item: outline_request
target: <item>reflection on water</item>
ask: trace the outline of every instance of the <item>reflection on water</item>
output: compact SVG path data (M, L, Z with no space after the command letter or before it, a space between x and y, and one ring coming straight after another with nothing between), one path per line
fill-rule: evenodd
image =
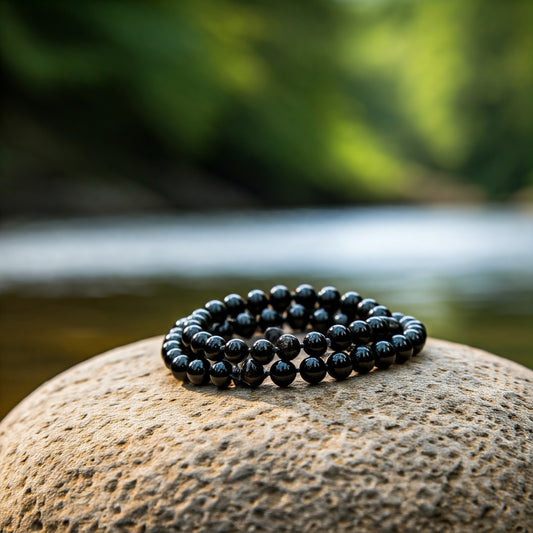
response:
M2 294L1 339L0 416L42 381L82 359L109 348L144 337L163 333L173 319L209 299L234 291L243 293L253 286L267 288L274 282L286 282L290 287L307 280L317 285L334 282L343 290L351 288L376 297L389 306L420 316L428 325L432 335L485 348L533 367L533 226L532 215L508 210L427 208L306 211L135 219L66 222L5 228L0 233L0 290Z

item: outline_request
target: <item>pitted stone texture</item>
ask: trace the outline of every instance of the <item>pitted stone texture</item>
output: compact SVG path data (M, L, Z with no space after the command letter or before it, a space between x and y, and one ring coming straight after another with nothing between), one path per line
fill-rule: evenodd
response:
M0 531L210 531L319 531L457 531L526 532L533 523L532 486L533 372L517 364L468 347L431 339L423 353L405 365L340 382L309 386L300 381L286 391L266 384L256 390L239 388L226 391L178 384L160 361L160 338L121 347L77 366L44 384L14 409L0 424Z

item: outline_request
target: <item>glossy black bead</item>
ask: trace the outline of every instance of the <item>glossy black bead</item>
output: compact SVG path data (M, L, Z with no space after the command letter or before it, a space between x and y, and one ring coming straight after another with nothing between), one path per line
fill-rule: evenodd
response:
M280 327L283 323L283 318L278 312L273 309L267 307L261 311L259 319L259 325L260 329L264 332L267 328L272 327Z
M352 339L355 344L360 345L364 345L368 343L371 339L372 331L369 325L365 321L361 320L357 320L350 323L349 328L352 335Z
M283 331L281 328L277 327L270 327L265 330L264 334L264 338L271 342L271 343L276 344L277 340L283 335Z
M335 314L333 318L333 323L345 326L349 326L351 319L347 314L341 312L336 314Z
M413 347L409 339L403 335L397 334L392 337L390 341L396 351L396 363L402 364L407 361L412 357L413 353Z
M393 316L390 310L385 306L381 305L377 305L371 309L369 313L369 316L389 317Z
M204 329L203 322L204 321L199 318L201 317L194 317L191 315L186 318L186 319L184 323L183 328L184 329L191 325L195 325L199 326L203 329Z
M327 371L326 363L321 359L317 357L311 356L302 360L299 367L300 374L305 381L311 384L316 384L323 380L326 375Z
M407 329L407 325L412 322L420 322L415 317L408 315L404 315L400 320L400 324L405 328L403 329Z
M181 342L182 337L182 333L171 333L169 332L165 337L164 341L174 341Z
M278 356L281 360L285 361L289 361L295 358L299 355L301 347L298 338L293 335L289 334L284 334L276 341L276 346L278 349Z
M277 386L282 387L286 387L290 385L294 380L297 374L297 370L294 364L290 361L278 360L270 368L270 378Z
M224 355L223 350L226 342L224 338L220 336L215 335L211 337L206 341L204 349L205 356L210 360L215 361L219 361L223 359Z
M211 300L206 303L204 307L210 314L214 323L221 323L226 319L227 315L227 311L226 307L222 301L218 300Z
M185 325L186 321L187 323L187 318L185 317L184 317L177 319L175 323L175 327L184 329Z
M265 365L269 363L273 360L275 353L274 346L271 342L266 339L259 339L255 341L250 351L252 358L261 364Z
M427 336L424 332L418 329L413 329L409 328L404 331L404 335L411 343L413 347L413 355L416 355L421 352L425 345L426 340Z
M183 351L181 349L177 348L173 348L165 352L162 356L164 363L167 368L171 367L172 360L176 357L180 355L184 355Z
M187 377L191 383L197 385L201 385L206 384L209 380L209 372L210 364L207 360L202 358L203 359L194 359L190 361L187 367Z
M393 312L392 315L392 317L399 321L405 316L403 313L399 312Z
M422 332L427 336L427 332L425 327L423 323L417 320L413 321L408 322L405 326L401 326L405 329L414 329L418 330Z
M301 304L293 304L287 312L287 322L292 329L297 330L304 330L309 322L309 310Z
M314 330L325 334L331 325L332 321L331 316L328 311L323 308L318 308L312 313L310 321L311 325Z
M243 298L239 295L235 293L231 293L226 296L223 303L226 307L227 312L229 316L234 318L238 316L238 315L246 310L246 303Z
M343 352L337 352L330 355L327 360L326 364L327 370L330 376L337 380L342 380L347 378L351 373L353 369L352 364L351 357Z
M181 381L187 381L187 370L190 360L188 356L182 354L176 356L172 359L169 367L171 371L175 378Z
M232 323L226 320L225 322L215 324L210 330L212 334L223 337L226 341L232 338L234 331Z
M350 330L346 327L342 325L333 325L328 329L327 334L327 338L329 338L331 343L331 348L335 351L340 351L344 350L349 347L352 343L352 336Z
M232 375L232 365L227 361L218 361L211 365L209 372L209 377L212 384L219 388L226 388L231 384L232 380L231 373Z
M327 311L333 314L338 310L340 304L341 296L338 290L334 287L330 286L326 286L321 289L317 295L318 305L323 308Z
M162 345L161 350L161 354L164 359L166 355L170 350L175 349L179 349L183 348L180 341L172 340L168 340L170 341L165 341Z
M275 285L270 291L270 296L269 300L271 305L273 309L281 313L285 311L289 306L291 302L291 294L289 290L286 286L282 285Z
M197 333L204 330L203 329L200 325L194 324L196 325L191 325L186 327L183 332L182 337L182 342L184 346L189 346L191 342L193 336Z
M264 291L258 289L254 289L248 293L247 298L247 302L248 310L254 315L260 314L263 309L267 307L268 303L268 298Z
M242 312L237 315L233 323L233 328L235 333L245 338L249 338L253 336L257 328L257 322L254 316L246 312Z
M368 317L371 310L378 305L377 301L371 298L365 298L358 304L357 309L357 316L361 319L365 319Z
M207 342L211 337L211 333L204 331L202 331L197 333L193 336L191 340L190 347L194 354L204 355L204 350Z
M357 313L357 309L358 305L362 300L361 296L356 291L350 291L343 294L340 301L340 310L350 318L355 317Z
M189 316L199 322L200 325L204 328L208 328L209 326L212 322L212 318L210 313L205 309L201 308L202 309L197 309Z
M251 387L256 387L260 385L264 380L266 376L265 370L262 365L253 359L249 359L244 362L241 368L241 372L240 376L241 380Z
M373 369L375 365L375 356L373 351L370 347L366 346L357 346L351 351L350 355L352 363L353 369L360 374L364 374L367 373Z
M307 284L301 284L296 288L294 296L294 301L309 310L313 309L316 303L317 299L317 295L315 289L311 285Z
M230 339L226 344L224 350L224 354L226 359L232 363L238 363L244 360L248 356L249 352L249 347L243 340L239 339Z
M388 332L389 336L395 335L403 333L403 329L399 321L396 319L392 317L381 317L385 322L387 325Z
M384 317L369 317L366 321L371 329L371 339L375 342L387 339L388 329L387 324L383 318Z
M303 345L304 351L311 356L319 357L325 354L327 350L328 346L326 337L322 333L315 331L311 331L304 336Z
M373 346L373 349L376 360L375 361L375 365L380 369L385 369L391 366L395 361L396 355L396 351L393 345L387 341L384 340L376 342Z

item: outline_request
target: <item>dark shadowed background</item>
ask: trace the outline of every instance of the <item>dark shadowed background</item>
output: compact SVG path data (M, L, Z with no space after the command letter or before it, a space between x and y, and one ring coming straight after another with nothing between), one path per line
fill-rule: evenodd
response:
M0 199L0 417L41 382L78 361L120 344L164 332L173 320L210 299L283 281L293 287L302 280L354 289L426 320L432 335L476 345L533 367L533 67L533 3L527 0L343 1L268 1L108 2L1 2L2 105Z

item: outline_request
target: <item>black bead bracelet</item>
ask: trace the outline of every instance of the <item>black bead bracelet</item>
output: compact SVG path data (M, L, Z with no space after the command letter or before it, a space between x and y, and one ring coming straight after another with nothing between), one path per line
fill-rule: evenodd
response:
M186 317L178 319L165 337L161 352L165 364L177 379L199 385L211 383L222 389L234 383L257 387L268 377L279 387L289 386L299 374L308 383L317 384L328 374L337 380L347 379L353 371L363 375L376 367L384 370L394 363L403 364L423 349L427 338L426 328L422 322L413 317L394 312L370 298L363 299L357 292L349 291L341 295L335 287L329 286L323 288L317 293L310 284L301 284L292 294L285 285L275 285L268 295L261 290L256 289L249 292L246 300L237 294L228 294L223 301L212 300ZM304 334L302 343L294 334L285 331L284 326ZM293 361L303 349L306 355L297 368ZM244 339L252 339L251 347ZM256 338L258 330L264 335Z

